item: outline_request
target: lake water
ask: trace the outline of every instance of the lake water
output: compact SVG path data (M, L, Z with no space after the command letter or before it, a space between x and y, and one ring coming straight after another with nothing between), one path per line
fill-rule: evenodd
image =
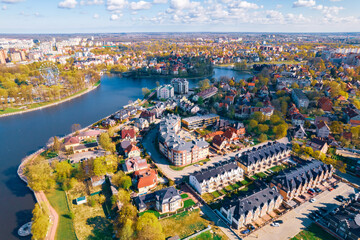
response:
M135 100L142 97L142 88L146 87L150 89L156 87L156 80L162 84L169 83L169 79L139 79L121 78L115 75L107 75L102 77L102 84L95 90L87 94L65 103L55 106L36 111L8 117L0 118L0 235L0 239L19 239L17 232L18 227L31 220L31 212L34 206L35 200L32 193L27 187L18 177L16 172L22 158L34 152L43 146L51 136L63 136L67 134L71 131L71 125L77 123L84 127L118 110L123 106L128 104L129 100ZM218 78L222 76L235 77L236 80L251 77L251 75L226 69L215 69L214 77ZM197 80L189 80L190 87L196 86Z

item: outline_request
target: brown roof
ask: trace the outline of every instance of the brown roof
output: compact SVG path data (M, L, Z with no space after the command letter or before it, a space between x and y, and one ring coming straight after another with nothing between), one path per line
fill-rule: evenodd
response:
M124 129L121 131L122 139L123 139L128 136L131 138L134 138L136 134L136 133L135 129L131 128L129 129Z
M134 151L139 150L139 149L136 145L132 144L130 144L125 150L126 154L127 153Z
M217 135L213 138L212 143L218 146L222 146L221 145L225 140L226 142L226 138L224 136L220 135Z
M76 144L80 143L80 141L78 137L76 136L71 137L65 138L64 143L65 145L69 145Z

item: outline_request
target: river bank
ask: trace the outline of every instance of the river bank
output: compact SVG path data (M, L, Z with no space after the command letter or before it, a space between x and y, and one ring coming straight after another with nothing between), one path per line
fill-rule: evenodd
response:
M65 98L64 99L49 103L42 106L29 109L20 109L17 111L12 112L10 113L6 113L0 114L0 118L3 117L11 116L21 114L39 110L42 109L58 105L68 101L70 101L74 99L90 92L94 90L99 87L101 83L100 82L95 84L92 87L88 88L84 91L85 90L82 90L69 97Z

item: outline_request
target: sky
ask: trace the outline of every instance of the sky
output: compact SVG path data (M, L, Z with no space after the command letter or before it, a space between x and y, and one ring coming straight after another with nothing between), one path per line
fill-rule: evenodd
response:
M124 32L360 32L360 0L243 0L99 0L0 0L0 33L104 33L109 32L113 33Z

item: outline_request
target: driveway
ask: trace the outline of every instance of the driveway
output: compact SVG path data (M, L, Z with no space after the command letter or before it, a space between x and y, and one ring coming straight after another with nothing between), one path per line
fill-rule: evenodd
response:
M273 238L275 235L277 240L282 240L289 239L293 237L301 231L307 227L313 222L308 216L311 211L316 210L320 207L325 207L330 211L335 208L341 203L334 199L337 195L341 195L347 198L350 194L354 193L354 189L348 185L344 183L340 182L338 185L339 187L330 192L326 191L316 196L316 202L312 203L308 201L296 208L283 215L279 220L283 220L284 223L279 226L281 227L271 227L269 224L245 237L244 239L247 240L257 239L258 240L264 240L275 239Z
M245 148L237 152L232 152L224 156L216 156L211 158L207 163L202 166L196 166L192 165L186 167L182 170L177 171L170 168L169 166L171 163L156 149L156 145L155 140L158 133L158 127L152 129L147 133L142 142L143 146L145 147L147 152L150 152L153 160L159 169L169 178L176 181L180 181L184 175L186 176L195 171L198 171L206 168L214 163L224 160L228 160L234 157L238 153L245 151L253 147L257 147L266 144L267 142L262 143L257 145ZM277 141L285 144L289 143L288 139L285 137Z
M73 163L76 163L80 161L81 159L86 158L86 159L95 158L99 157L104 156L106 155L106 151L102 150L97 150L93 151L85 152L73 154L69 156L70 161L73 161Z

